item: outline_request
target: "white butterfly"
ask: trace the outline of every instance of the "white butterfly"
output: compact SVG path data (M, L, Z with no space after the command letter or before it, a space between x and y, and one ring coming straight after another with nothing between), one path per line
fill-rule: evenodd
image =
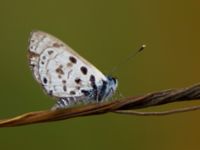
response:
M29 50L28 54L29 64L35 78L42 86L46 92L51 96L56 97L57 101L52 110L63 108L67 108L73 106L78 103L83 103L85 104L95 102L102 102L107 100L113 95L116 90L118 84L117 79L112 77L103 75L100 71L68 46L63 42L49 34L44 32L39 31L35 31L31 33L29 44Z

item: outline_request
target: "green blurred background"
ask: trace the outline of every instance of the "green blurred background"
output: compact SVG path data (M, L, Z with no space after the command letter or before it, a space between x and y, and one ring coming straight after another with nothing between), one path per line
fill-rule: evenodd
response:
M83 0L56 0L58 1L38 0L31 1L23 0L14 1L2 0L0 2L0 63L1 67L0 78L1 87L0 114L0 118L4 118L11 117L26 112L47 109L53 105L54 101L43 93L41 89L32 76L27 63L27 42L30 32L34 29L38 29L51 33L66 42L74 49L91 62L106 74L119 62L125 58L132 52L137 50L143 43L147 45L145 51L126 64L117 71L115 75L119 80L120 90L125 96L136 95L140 95L148 92L172 88L178 88L188 86L200 81L200 49L198 44L200 41L200 2L196 0L185 1L177 0L160 1L158 0L125 0L121 1L109 0ZM119 150L123 149L130 150L142 150L146 149L151 150L175 150L179 149L184 150L199 150L200 146L199 142L200 136L200 111L185 113L160 117L147 117L129 116L113 114L78 118L58 122L32 125L12 128L4 128L0 129L0 149L11 150L25 150L46 149L50 150L57 149L76 149L87 150L92 149L100 150L104 149L108 150L112 149ZM172 104L161 107L155 110L163 110L197 104L198 102L191 103L187 102L183 104Z

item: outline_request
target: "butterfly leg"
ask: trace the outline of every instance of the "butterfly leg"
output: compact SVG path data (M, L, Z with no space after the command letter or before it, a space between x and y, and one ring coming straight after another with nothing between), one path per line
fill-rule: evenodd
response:
M67 98L60 98L56 103L51 109L52 110L56 110L61 109L68 108L76 104L76 101L74 97L69 97Z
M124 98L125 97L119 89L117 89L117 96L118 94L120 98Z

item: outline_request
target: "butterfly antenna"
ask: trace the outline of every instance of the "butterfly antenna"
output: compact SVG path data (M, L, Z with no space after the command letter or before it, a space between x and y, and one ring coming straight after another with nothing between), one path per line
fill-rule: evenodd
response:
M120 62L114 67L113 68L111 71L111 74L117 70L121 65L123 65L128 62L128 61L136 56L137 56L137 54L143 51L146 46L144 43L136 52L132 53L126 58Z

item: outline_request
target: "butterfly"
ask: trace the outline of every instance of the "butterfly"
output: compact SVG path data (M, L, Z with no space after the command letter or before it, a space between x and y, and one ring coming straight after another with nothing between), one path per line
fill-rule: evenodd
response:
M107 101L115 92L118 86L118 82L116 78L110 76L106 76L94 66L76 52L66 44L57 38L47 33L40 31L33 31L30 36L29 42L28 53L29 66L32 71L33 75L36 80L43 88L46 93L56 99L56 104L52 108L52 110L67 108L72 107L78 104L98 103Z

